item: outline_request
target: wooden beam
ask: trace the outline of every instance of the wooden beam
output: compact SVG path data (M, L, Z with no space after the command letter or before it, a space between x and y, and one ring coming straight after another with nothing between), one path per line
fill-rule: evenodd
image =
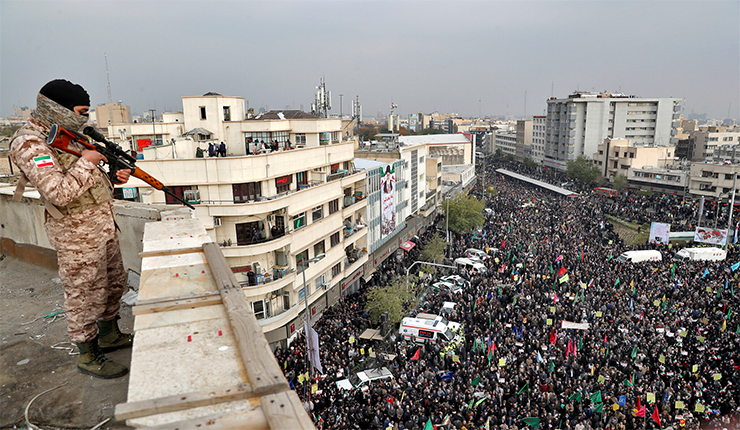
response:
M288 383L256 319L249 303L228 264L218 244L210 242L203 244L203 250L220 293L243 361L247 374L256 394L267 394L289 389Z
M188 295L174 296L162 298L158 298L142 300L137 300L136 306L142 305L161 304L167 302L179 301L183 300L194 299L203 299L213 297L219 297L220 300L220 295L217 291L212 293L192 294Z
M192 309L197 307L221 304L223 299L218 295L215 294L202 297L177 300L171 301L171 300L160 302L140 305L138 304L131 309L134 316L151 313L162 312L184 309Z
M238 429L253 430L265 430L270 429L265 416L261 408L257 407L249 410L234 412L224 412L186 420L155 426L141 428L148 430L234 430ZM287 429L290 427L279 426L274 429Z
M266 396L261 398L261 406L270 429L289 429L296 430L303 429L307 430L315 428L304 407L295 391L291 390Z
M166 256L183 254L199 252L203 251L202 247L190 247L186 248L176 249L157 251L152 251L142 252L138 253L138 257L141 258L151 257Z
M255 397L252 387L248 382L234 386L220 388L213 390L209 390L182 394L134 402L125 403L116 405L115 412L115 419L120 421L129 419L138 418L164 413L179 411L198 407L211 405Z

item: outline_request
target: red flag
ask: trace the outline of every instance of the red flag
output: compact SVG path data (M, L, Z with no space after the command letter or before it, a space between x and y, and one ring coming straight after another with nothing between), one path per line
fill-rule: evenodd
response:
M555 303L559 302L558 301L557 293L555 291L554 296L553 298Z
M661 423L657 406L657 404L656 403L654 411L651 416L652 419L657 423L660 428L661 424Z
M608 343L607 340L607 335L605 334L604 338L604 342L605 344Z
M640 402L640 398L638 396L637 411L635 416L638 417L645 417L646 414L646 410L645 406L641 406Z
M558 275L559 277L563 276L566 272L566 268L565 267L561 267L559 271L558 270Z
M550 343L554 345L557 343L557 336L554 330L552 330L550 334Z
M638 322L640 322L644 315L644 311L641 311L641 312Z
M414 360L418 360L420 355L420 348L418 348L416 352L411 359L412 361Z
M566 358L568 357L571 352L572 354L572 340L569 340L566 347Z
M503 242L502 240L501 248L504 249L505 245L505 241L506 243L505 239Z

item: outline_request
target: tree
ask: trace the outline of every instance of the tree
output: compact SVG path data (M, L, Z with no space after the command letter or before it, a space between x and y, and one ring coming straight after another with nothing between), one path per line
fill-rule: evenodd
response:
M613 188L620 191L626 188L628 184L628 181L625 175L619 174L614 178L612 182Z
M413 293L406 286L407 276L401 276L394 279L389 285L383 286L377 286L369 290L367 294L367 303L365 309L370 315L371 321L375 324L380 323L380 317L384 312L388 312L388 316L389 324L395 324L400 323L405 311L406 303L413 299ZM408 278L410 284L417 278L410 276Z
M483 225L484 221L483 210L484 206L483 202L471 196L468 196L462 193L458 193L447 202L444 202L445 206L449 202L449 221L448 219L449 230L459 234L467 233L474 229Z
M595 184L600 176L600 172L598 168L594 166L591 160L580 155L576 160L570 160L567 164L567 176L573 179L577 179L590 186Z
M438 234L434 234L432 238L429 240L421 251L420 258L422 261L433 262L437 262L442 261L444 257L444 253L447 243L445 239ZM422 270L426 273L436 273L436 267L431 265L422 265Z

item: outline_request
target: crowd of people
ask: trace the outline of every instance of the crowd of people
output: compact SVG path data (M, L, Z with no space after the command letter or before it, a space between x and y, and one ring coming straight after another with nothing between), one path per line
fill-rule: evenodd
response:
M697 205L672 196L645 197L634 194L612 198L590 195L569 199L494 173L498 166L556 184L564 179L554 172L529 169L518 164L487 165L486 187L494 186L496 194L484 193L480 184L471 192L482 197L488 210L481 230L454 237L451 254L458 257L469 247L488 251L488 272L482 275L464 275L470 282L461 293L442 292L426 295L425 311L435 313L446 300L459 304L448 319L462 323L464 341L454 352L439 344L405 342L392 335L384 342L359 340L360 333L373 326L365 309L368 290L402 275L434 233L427 232L401 262L390 258L359 291L326 310L314 327L319 335L322 372L315 371L307 379L306 338L298 335L287 348L274 353L319 428L425 429L431 426L447 429L495 428L500 429L548 428L561 429L739 428L740 413L740 294L738 254L732 245L724 261L673 262L678 247L657 244L648 246L662 251L663 261L618 264L616 257L633 247L624 244L605 215L642 222L659 221L687 227L696 223ZM393 372L394 379L370 383L365 389L343 390L335 383L359 369L383 364ZM368 358L370 348L396 355L379 364ZM423 291L431 281L419 281L416 287Z

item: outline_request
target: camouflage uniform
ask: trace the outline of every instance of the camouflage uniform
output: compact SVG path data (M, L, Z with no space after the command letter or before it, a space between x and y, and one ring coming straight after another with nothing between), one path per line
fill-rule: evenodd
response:
M41 121L32 117L12 138L10 155L12 160L36 188L44 201L60 210L56 218L48 209L45 213L45 229L51 243L57 251L59 270L65 293L65 311L68 324L68 333L72 341L80 343L90 341L96 337L98 332L96 321L113 319L118 315L120 303L126 280L115 224L110 184L106 175L88 160L54 149L45 142L49 130L48 121ZM58 105L39 94L39 106L45 103L54 110Z

